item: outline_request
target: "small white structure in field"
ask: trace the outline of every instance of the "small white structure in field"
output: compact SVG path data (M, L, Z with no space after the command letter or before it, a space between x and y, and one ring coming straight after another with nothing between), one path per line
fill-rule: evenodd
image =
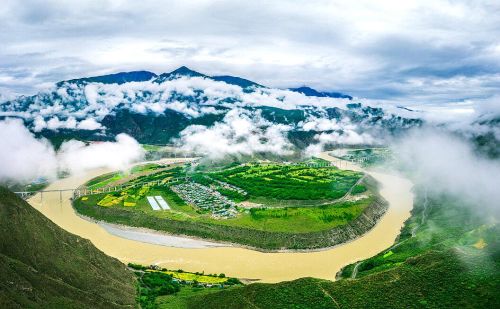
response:
M164 200L162 196L155 196L155 198L160 206L163 210L169 210L171 209L167 202Z
M150 196L147 196L147 199L149 203L153 210L161 210L161 209L154 197Z

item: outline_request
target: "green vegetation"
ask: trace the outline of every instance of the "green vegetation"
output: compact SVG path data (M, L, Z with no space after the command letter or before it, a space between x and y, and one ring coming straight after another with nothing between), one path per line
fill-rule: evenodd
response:
M393 247L371 258L344 268L340 275L342 279L335 282L310 278L306 278L275 284L256 284L208 295L194 295L184 301L186 308L500 308L500 248L498 224L485 213L481 213L457 199L447 196L427 196L424 190L420 189L417 193L417 197L411 218L407 221L400 237ZM356 279L351 279L357 264Z
M248 212L235 219L219 220L213 219L205 214L200 214L189 205L181 206L172 203L173 199L165 194L164 188L152 188L151 195L161 194L172 208L172 211L153 211L147 203L139 200L136 207L126 207L120 206L102 207L94 204L100 199L99 195L89 196L87 201L75 200L74 206L77 211L86 216L109 222L164 231L175 234L189 235L221 241L229 241L263 249L274 250L284 248L302 249L307 248L321 248L330 246L350 240L357 233L370 228L385 211L385 204L375 199L368 205L368 200L354 202L352 209L344 209L342 205L308 208L302 208L300 212L308 215L292 217L253 219ZM368 216L359 216L351 221L348 226L337 224L351 217L351 211L361 207L365 207L363 212ZM345 214L346 218L336 217L331 213ZM291 213L297 212L295 208L287 210ZM307 225L311 221L314 225ZM293 223L300 223L294 227ZM268 211L275 212L274 208ZM275 226L269 223L276 222ZM352 202L346 202L346 206ZM302 230L308 232L296 232Z
M152 266L148 267L137 264L129 263L128 265L134 272L138 278L138 290L139 292L138 301L142 309L167 308L185 308L186 304L185 300L195 295L204 295L230 287L236 286L240 286L241 282L235 278L229 278L222 274L209 274L185 272L182 270L169 270Z
M92 179L85 184L86 188L94 190L104 188L104 187L116 185L118 182L135 183L142 181L149 178L147 176L159 170L164 170L166 167L157 164L150 163L146 164L133 166L129 171L123 172L121 171L113 172L101 175ZM163 173L164 176L167 177L167 175L173 176L174 175L178 175L179 168L170 168Z
M152 163L147 163L149 164L137 165L131 168L130 173L133 174L152 171L163 167L159 165Z
M483 216L479 216L471 207L466 207L462 201L449 197L429 197L424 189L420 188L413 211L413 215L406 223L396 244L391 248L359 264L357 268L357 278L399 266L409 258L426 252L430 250L440 250L457 249L461 251L478 250L498 250L498 225L487 221ZM351 277L355 264L346 267L341 274L342 277Z
M157 152L161 150L161 149L165 147L163 146L147 144L142 144L143 149L148 152Z
M207 288L203 287L191 286L182 286L179 292L173 295L163 296L159 296L156 300L157 308L162 309L185 309L189 308L188 303L191 298L197 296L209 295L221 291L221 288L217 287ZM225 287L224 290L230 290L236 287Z
M157 308L155 301L157 297L167 295L174 294L180 290L180 285L178 282L174 281L172 276L168 274L161 272L141 272L137 271L135 273L138 278L139 286L138 288L139 292L138 301L142 309L150 309Z
M90 189L98 189L103 187L107 185L124 177L124 174L120 172L111 172L113 173L108 173L94 178L86 183L85 186L89 188Z
M107 256L97 249L87 240L66 232L7 189L0 187L0 307L5 308L134 308L136 292L134 276L117 260Z
M199 273L182 272L165 270L166 271L161 271L164 273L170 275L177 280L193 282L197 282L201 284L223 284L227 282L229 278L221 277L217 276L219 275L206 275Z
M301 164L296 165L278 164L272 163L270 164L248 164L227 169L223 171L207 174L213 178L225 182L240 188L247 192L250 198L256 198L261 197L282 200L319 200L336 199L345 195L356 183L363 176L359 172L340 170L332 166L317 168Z
M314 207L294 207L272 208L251 208L248 213L237 218L221 221L220 224L236 226L241 226L255 229L280 232L299 233L304 233L314 231L320 231L346 225L357 217L376 200L373 197L354 202L344 202Z
M306 163L309 165L269 164L231 165L219 172L211 172L201 169L189 175L189 179L179 178L186 174L186 168L177 167L140 176L127 182L123 191L91 195L78 199L74 203L75 208L79 213L97 219L131 226L144 227L173 233L239 243L258 248L273 250L285 248L318 248L330 246L347 241L371 228L376 220L385 212L385 204L373 193L376 189L376 184L369 178L361 178L362 174L349 171L342 171L317 160ZM167 211L154 211L147 200L146 196L162 196L172 209ZM272 191L289 192L283 195L296 200L278 200L271 198ZM254 186L262 181L272 183L273 190L263 189L263 195ZM364 193L361 197L354 200L333 198L346 196L346 195ZM309 196L318 200L300 200L308 189L312 192ZM332 193L323 194L314 189L314 185ZM234 204L242 201L246 203L257 200L264 202L257 205L253 202L243 205ZM161 185L145 186L141 183L155 181ZM248 178L249 185L238 183ZM93 182L102 182L104 178L96 178Z
M392 160L393 158L392 154L390 150L386 148L367 148L365 149L354 149L348 150L346 154L339 156L341 158L345 160L351 160L360 161L361 166L365 167L384 164Z

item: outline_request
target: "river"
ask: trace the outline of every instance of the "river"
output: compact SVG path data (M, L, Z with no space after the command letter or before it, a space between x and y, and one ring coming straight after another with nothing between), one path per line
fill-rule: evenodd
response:
M154 243L143 241L147 234L142 233L125 238L108 226L92 222L79 217L71 207L71 192L38 194L29 199L30 204L59 226L72 233L88 239L98 248L108 255L116 258L125 263L131 262L147 265L154 264L171 269L183 269L189 271L205 271L205 273L224 273L229 276L248 279L258 279L262 282L277 282L306 277L313 277L334 280L337 272L345 265L370 257L391 246L397 237L404 222L410 215L413 204L412 182L404 178L379 172L368 171L382 186L380 193L389 203L388 210L375 227L364 235L350 242L323 251L266 253L243 248L222 246L200 245L187 241L186 248L181 248L183 240L176 237L170 246L163 240L159 240ZM55 181L46 190L54 190L75 188L92 178L107 171L102 169L88 172ZM332 158L326 153L322 153L320 157L334 162L342 168L361 170L358 166Z

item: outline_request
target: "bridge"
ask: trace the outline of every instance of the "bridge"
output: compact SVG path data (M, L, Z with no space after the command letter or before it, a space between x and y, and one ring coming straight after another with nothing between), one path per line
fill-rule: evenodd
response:
M188 177L176 177L178 178L173 178L166 181L162 180L153 181L145 182L141 182L130 184L124 184L113 186L107 186L100 188L93 189L93 188L83 186L73 189L42 190L36 191L25 191L13 192L22 198L27 199L36 194L40 194L40 197L43 201L43 193L59 193L62 201L62 192L72 192L72 198L76 199L82 196L94 195L99 194L115 192L119 192L127 189L145 186L163 186L183 180L190 178Z

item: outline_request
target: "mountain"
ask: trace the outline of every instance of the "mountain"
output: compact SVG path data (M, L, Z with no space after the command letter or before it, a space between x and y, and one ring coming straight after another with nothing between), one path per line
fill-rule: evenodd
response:
M243 78L231 76L212 76L211 79L218 81L225 82L225 83L234 85L239 86L242 88L247 88L254 87L258 88L259 87L265 87L261 85L249 80Z
M134 276L122 263L115 259L107 256L92 245L90 241L66 232L7 189L0 186L0 308L135 308L136 289Z
M134 71L132 72L123 72L114 74L92 77L71 80L59 82L57 85L60 87L65 83L74 84L87 84L92 83L115 84L122 84L130 82L141 82L150 80L158 76L154 73L146 71Z
M207 76L198 72L192 70L185 66L181 66L181 67L173 71L168 73L164 73L158 76L154 81L156 83L160 83L181 77L207 77Z
M383 143L383 139L423 123L419 114L397 108L391 110L368 106L358 102L349 103L344 99L354 100L351 96L333 92L320 92L308 87L285 89L270 88L240 77L223 75L211 77L183 66L171 72L158 75L145 71L128 72L59 82L53 88L31 96L25 96L0 104L0 119L7 117L20 117L35 134L61 141L68 138L75 138L87 140L109 140L121 132L128 133L143 143L156 144L170 143L187 131L199 126L211 127L218 123L228 123L236 117L248 119L259 129L266 128L274 124L288 140L301 149L319 141L319 136L323 133L323 140L331 140L346 144Z
M295 88L289 88L289 90L296 92L301 93L307 96L320 97L343 98L353 100L353 97L349 95L344 94L337 92L320 92L312 88L305 86L301 86L303 87Z

